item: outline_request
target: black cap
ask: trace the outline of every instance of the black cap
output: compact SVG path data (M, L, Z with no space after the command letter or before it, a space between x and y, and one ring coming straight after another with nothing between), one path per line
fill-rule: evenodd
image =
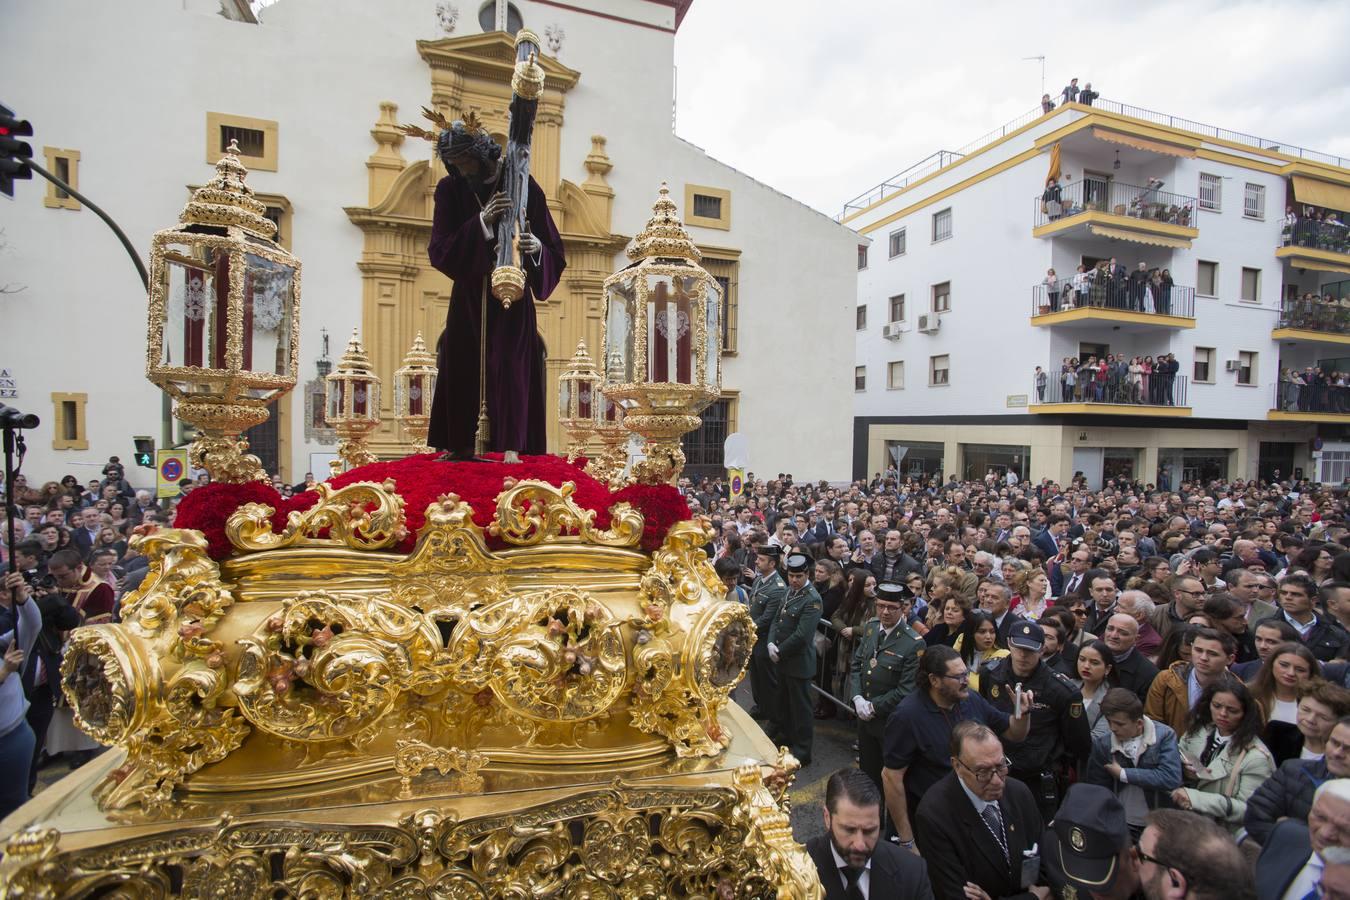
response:
M1040 651L1044 645L1044 631L1038 624L1028 621L1024 621L1014 625L1010 631L1007 639L1009 646L1029 650Z
M1111 889L1119 873L1119 853L1129 844L1130 835L1123 806L1112 791L1102 786L1079 783L1071 786L1044 837L1045 851L1052 870L1060 874L1065 883L1085 891L1103 893Z
M795 553L787 557L786 562L786 568L789 574L796 574L807 573L811 567L811 561L809 557L803 554Z
M757 549L756 554L766 556L776 560L781 556L781 549L778 545L765 543Z
M902 603L911 601L914 595L912 590L902 584L891 582L883 582L876 587L877 599L895 603Z

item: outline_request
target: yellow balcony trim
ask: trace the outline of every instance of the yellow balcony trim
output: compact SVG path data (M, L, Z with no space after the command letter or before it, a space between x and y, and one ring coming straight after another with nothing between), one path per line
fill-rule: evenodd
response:
M1306 342L1350 345L1350 334L1337 333L1287 327L1273 329L1271 336L1273 340L1288 340Z
M1297 267L1350 275L1350 255L1324 250L1290 245L1277 248L1275 254L1277 258L1289 261Z
M1069 310L1063 310L1042 315L1033 315L1030 321L1033 326L1052 326L1085 321L1143 325L1164 328L1180 328L1191 329L1195 327L1195 318L1170 315L1153 314L1131 311L1088 306Z
M1269 410L1267 414L1267 421L1286 422L1325 423L1350 423L1350 414L1326 413L1292 410L1287 411L1281 410Z
M1191 407L1165 406L1152 406L1094 403L1083 403L1031 404L1027 410L1032 414L1101 414L1122 416L1187 417L1192 415Z
M1053 235L1085 224L1090 225L1094 224L1114 227L1144 235L1160 235L1189 240L1198 238L1199 234L1198 228L1120 215L1098 210L1087 210L1072 216L1066 217L1033 228L1033 236L1039 238Z

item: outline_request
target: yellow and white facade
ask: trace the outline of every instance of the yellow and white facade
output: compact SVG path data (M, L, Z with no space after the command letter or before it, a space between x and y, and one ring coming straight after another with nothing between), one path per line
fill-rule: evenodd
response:
M392 377L420 331L431 345L442 330L452 284L426 261L435 186L443 172L428 143L405 140L394 125L419 120L423 104L452 117L473 109L494 134L505 134L513 55L511 35L497 29L494 2L279 0L254 17L243 2L161 0L113 5L55 1L14 5L0 47L12 73L4 102L34 123L34 146L78 175L78 188L115 217L138 247L175 221L192 187L205 183L224 146L236 139L253 188L279 225L279 242L304 262L306 304L301 326L301 384L250 439L271 472L292 483L322 471L336 444L315 401L324 331L331 336L330 361L355 326L383 383L384 421L371 443L382 457L407 453L411 442L392 420ZM554 413L556 382L579 339L600 346L603 279L626 261L621 250L647 217L662 182L667 182L708 269L726 289L723 393L690 451L690 470L720 469L721 442L733 430L752 434L754 468L842 477L849 465L847 444L813 439L821 432L847 433L850 336L837 326L853 303L856 233L716 160L672 133L673 47L686 0L512 1L507 18L546 37L545 86L536 121L532 164L566 244L568 266L558 290L537 308L546 354L551 449L564 446ZM129 456L131 435L151 435L166 445L159 393L143 377L144 292L121 248L91 212L34 182L20 182L15 201L0 208L4 238L2 283L18 289L0 305L0 365L16 389L2 401L44 418L43 428L29 438L29 480L96 476L109 455ZM811 334L812 367L775 365L805 334ZM811 420L781 415L782 397L796 397L814 411Z
M1286 206L1313 204L1345 213L1350 205L1350 162L1106 101L1095 105L1066 104L1047 114L1031 112L962 153L941 153L849 203L840 219L859 232L853 476L870 476L898 463L901 471L983 478L988 470L1065 483L1079 471L1095 486L1114 476L1175 488L1182 480L1304 474L1339 481L1350 452L1350 413L1305 411L1280 400L1280 369L1316 366L1350 372L1350 336L1341 325L1312 327L1288 311L1287 296L1350 288L1350 253L1292 245L1284 225ZM1093 355L1174 356L1181 366L1169 392L1142 393L1143 403L1066 392L1059 379L1063 361ZM1050 268L1066 283L1079 266L1113 258L1130 273L1140 266L1169 270L1173 283L1165 304L1132 304L1129 294L1069 303L1043 286ZM1050 172L1058 171L1062 201L1052 205L1043 194ZM1037 386L1035 367L1047 373L1044 392Z

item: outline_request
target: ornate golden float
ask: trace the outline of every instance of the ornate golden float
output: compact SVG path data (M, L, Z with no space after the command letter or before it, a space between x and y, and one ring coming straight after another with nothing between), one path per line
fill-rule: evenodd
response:
M558 458L528 458L521 465L441 463L428 456L356 468L288 504L254 476L227 409L217 430L202 436L230 452L199 454L221 482L185 500L175 527L134 538L150 565L144 583L123 601L121 622L74 632L61 680L80 727L114 748L53 786L5 820L0 890L16 897L587 897L819 897L814 867L789 832L787 790L796 767L729 698L748 662L755 629L742 605L730 604L701 547L711 538L705 522L671 514L670 452L660 477L617 491ZM227 295L230 341L251 314L236 285ZM703 342L716 333L703 318L690 352L708 360ZM225 190L248 192L232 161ZM180 365L174 375L188 396L195 373ZM297 281L289 328L299 312ZM239 417L257 415L251 398Z

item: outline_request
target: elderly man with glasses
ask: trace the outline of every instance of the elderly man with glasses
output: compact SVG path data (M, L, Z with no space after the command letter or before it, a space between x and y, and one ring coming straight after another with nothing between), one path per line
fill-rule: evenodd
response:
M927 864L935 897L997 898L1027 895L1030 889L1041 882L1038 843L1045 825L1029 788L1008 774L1010 765L1001 742L987 725L965 720L952 729L949 754L952 771L934 785L919 806L915 825L920 851Z

